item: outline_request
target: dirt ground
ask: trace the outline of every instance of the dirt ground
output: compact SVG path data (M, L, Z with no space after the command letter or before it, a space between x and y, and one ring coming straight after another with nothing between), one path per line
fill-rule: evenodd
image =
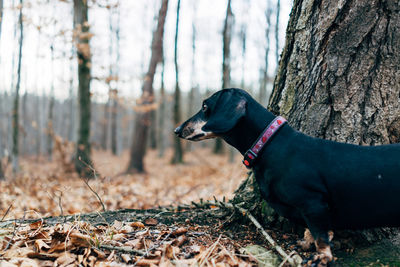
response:
M234 163L229 163L227 157L214 155L207 149L197 149L193 152L185 153L185 164L175 165L169 164L172 154L169 150L163 158L159 158L156 151L149 151L146 156L145 163L147 174L141 175L128 175L122 174L126 169L129 157L128 151L119 156L114 156L110 153L102 151L94 151L93 158L98 178L89 182L90 187L99 195L107 210L112 210L128 208L135 209L144 209L194 201L213 199L214 196L221 200L224 195L228 200L239 184L246 176L246 169L241 165L241 157L237 156ZM25 218L39 218L44 216L102 211L102 205L82 179L74 173L65 173L56 154L53 161L49 162L44 158L39 160L22 158L21 163L21 174L15 178L9 178L5 181L0 181L0 214L4 214L12 203L12 208L5 219L22 218L25 213Z

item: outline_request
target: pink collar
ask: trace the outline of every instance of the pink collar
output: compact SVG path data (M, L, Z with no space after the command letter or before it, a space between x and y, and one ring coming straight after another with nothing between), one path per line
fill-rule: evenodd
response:
M258 155L263 148L266 144L271 138L287 121L286 119L280 116L278 116L269 124L261 134L259 137L252 146L244 155L243 163L247 168L251 168Z

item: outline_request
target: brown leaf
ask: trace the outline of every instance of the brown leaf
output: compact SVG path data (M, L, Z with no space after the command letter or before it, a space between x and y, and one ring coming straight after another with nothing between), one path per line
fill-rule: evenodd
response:
M187 239L186 235L182 235L180 236L174 240L172 244L177 246L179 247L183 245L188 239Z
M25 247L22 248L10 249L5 252L2 256L4 258L8 258L23 257L27 256L30 253L34 252L31 248Z
M152 218L147 218L144 223L146 225L150 226L154 226L158 224L158 221L156 219Z
M183 227L179 227L179 228L172 232L171 235L172 236L178 236L183 234L187 232L188 231L187 229Z
M9 263L13 264L18 264L13 266L26 267L37 267L38 265L36 261L28 258L17 258L9 260ZM2 262L0 262L2 267L4 266Z
M132 260L129 254L122 254L120 255L124 262L127 263L128 263Z
M70 240L72 244L78 247L89 247L91 246L93 242L91 237L90 236L79 233L75 232L77 233L71 233L70 236Z
M41 221L32 222L34 223L29 224L30 229L32 230L36 230L40 228L41 226L42 228L43 221L39 220Z
M100 259L104 259L108 256L105 255L107 254L102 251L96 248L92 248L93 251L96 255L97 253L97 258Z
M136 249L140 249L144 246L143 245L141 241L141 239L132 239L134 240L130 240L124 243L124 246L128 246Z
M169 259L175 259L177 258L177 254L181 253L179 248L175 246L171 246L170 244L167 244L164 249L164 255Z
M55 253L52 254L46 253L32 252L27 254L27 257L36 259L45 260L49 260L53 261L57 259L60 255L61 254Z
M34 247L37 252L43 252L44 250L46 251L50 249L50 246L41 239L36 239L34 243Z
M146 226L141 222L134 222L130 224L130 226L138 228L143 228Z
M76 255L71 253L67 251L63 252L65 253L61 253L60 257L58 257L54 264L56 266L66 266L70 264L74 263L77 258L77 256Z
M138 258L136 261L136 266L144 266L159 265L157 264L161 261L158 259L142 259Z

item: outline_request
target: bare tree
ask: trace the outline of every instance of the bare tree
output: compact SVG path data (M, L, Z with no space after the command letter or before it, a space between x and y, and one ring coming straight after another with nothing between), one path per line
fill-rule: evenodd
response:
M180 5L181 1L178 0L177 6L176 19L175 42L174 47L174 53L175 75L175 81L174 106L174 124L177 125L181 123L181 119L180 94L181 94L179 84L179 77L178 54L178 43L179 27L179 23ZM174 164L183 162L183 151L181 141L181 139L175 136L174 139L174 154L171 162Z
M223 38L223 51L222 74L222 88L226 88L230 87L230 74L231 70L230 63L230 45L232 37L233 23L233 14L231 6L231 0L228 0L225 19L224 24L222 36ZM223 153L223 146L222 139L217 138L215 142L214 151L215 154L219 154Z
M142 86L142 95L137 108L135 127L132 139L132 144L130 154L130 161L127 170L128 173L140 172L144 172L143 159L146 152L146 146L148 134L148 130L150 121L150 110L152 109L152 105L154 101L154 94L153 85L154 77L157 65L162 59L163 44L164 26L167 13L168 4L168 0L162 0L161 8L159 12L157 28L153 35L152 44L152 50L149 67Z
M91 36L89 31L88 16L88 0L74 0L74 30L78 63L78 80L79 84L78 88L79 110L79 125L77 147L75 162L76 171L81 175L85 177L92 178L93 176L91 156L91 149L89 141L90 135L91 107L90 92L91 68L91 54L89 42Z
M158 118L158 142L157 140L159 153L158 154L159 157L163 157L164 155L166 143L165 144L164 132L165 122L164 124L166 107L165 86L164 81L165 65L164 58L163 56L162 63L161 78L160 95L159 99Z
M259 98L260 102L262 105L266 105L267 99L267 94L268 74L269 61L270 43L270 26L271 10L270 3L268 0L267 5L267 7L265 13L266 24L265 33L266 44L265 49L264 64L264 68L262 72L262 78L261 85L259 93Z
M191 72L191 89L189 93L188 106L188 110L187 108L188 113L187 116L189 117L193 115L195 111L195 99L198 93L198 87L196 79L196 21L195 17L197 6L197 2L193 0L193 14L194 12L192 23L192 51ZM190 151L192 147L192 142L187 142L186 147L187 150Z
M110 41L110 77L115 83L115 88L111 88L111 82L109 83L110 87L110 92L111 114L111 150L114 155L118 155L118 137L117 139L118 131L118 117L119 111L118 113L119 108L118 99L118 74L119 52L120 28L120 3L118 2L115 7L119 10L117 10L117 22L114 31L113 22L113 9L109 7ZM114 63L112 59L113 55L113 37L115 31L116 58Z
M47 136L47 152L48 158L50 161L52 160L53 144L54 129L53 124L53 120L54 114L53 114L55 98L54 100L54 81L55 77L54 72L54 48L53 43L50 47L51 53L51 64L52 68L51 85L49 100L48 116L47 121L47 130L46 128Z
M19 95L21 79L22 54L23 40L23 0L20 0L19 13L19 31L20 29L19 46L18 62L17 73L17 79L15 91L13 110L12 113L13 119L12 130L13 128L12 137L13 143L12 150L12 164L13 172L16 173L19 168Z
M3 12L3 0L0 0L0 37L1 39L2 28Z
M75 53L74 44L73 46L72 44L70 53L71 53L69 65L69 76L70 74L69 81L69 105L68 110L69 108L68 119L68 130L67 139L70 141L74 141L75 125L75 117L76 113L75 112L76 100L74 94L74 89L75 91L74 84L74 63Z
M279 61L279 32L280 14L280 0L277 0L276 13L275 33L275 46L276 44L275 51L276 63L278 67Z
M5 178L2 161L3 157L3 145L2 141L0 141L0 180L4 180ZM2 22L3 16L3 0L0 0L0 44L1 42ZM6 138L2 136L2 129L0 129L0 140L6 140L4 139ZM0 64L1 62L1 53L0 55ZM0 111L1 113L1 109Z

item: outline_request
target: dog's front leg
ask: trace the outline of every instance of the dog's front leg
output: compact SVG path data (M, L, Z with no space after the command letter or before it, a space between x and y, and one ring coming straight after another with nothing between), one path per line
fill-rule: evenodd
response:
M330 216L327 203L311 201L310 205L306 205L302 210L302 214L305 221L307 225L310 230L315 242L316 249L318 254L314 257L313 261L318 262L318 266L327 266L329 262L333 261L333 257L330 246L330 240L331 240L329 232L330 232L331 226Z

